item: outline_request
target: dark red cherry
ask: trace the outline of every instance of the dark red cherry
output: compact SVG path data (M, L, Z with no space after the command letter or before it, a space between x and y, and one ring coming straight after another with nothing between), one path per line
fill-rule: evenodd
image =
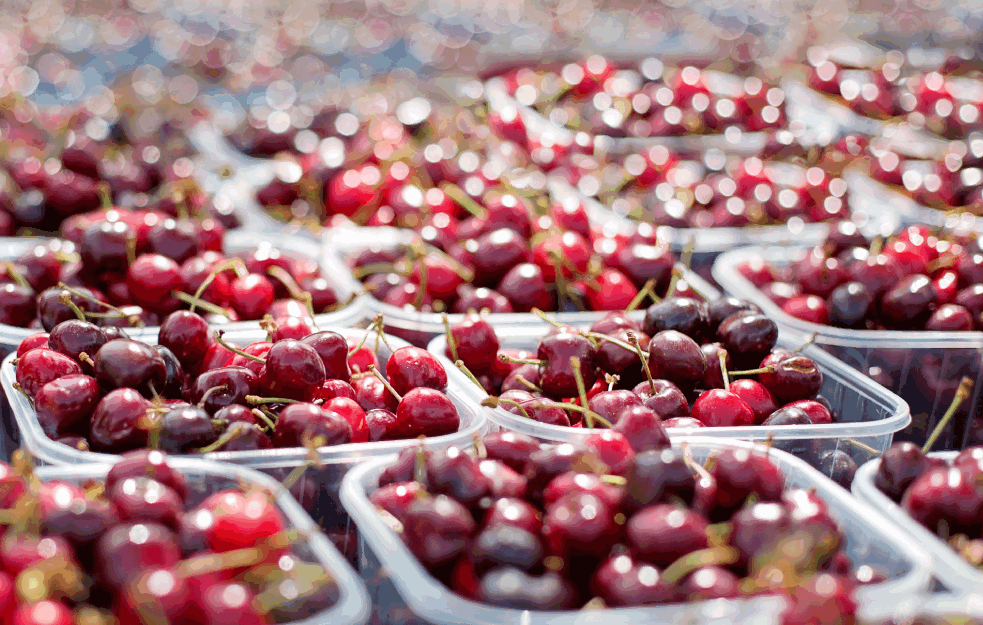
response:
M783 504L774 502L758 502L740 509L733 517L730 544L737 549L740 555L740 566L749 567L756 556L774 549L779 540L791 529L792 524L789 512Z
M918 274L907 276L885 293L881 301L880 314L887 326L892 329L918 329L923 327L931 313L930 306L935 300L935 291L931 279L923 275Z
M944 535L976 531L983 511L983 490L964 468L946 467L937 467L928 470L915 478L903 495L901 506L916 520L932 531Z
M63 376L44 385L35 396L35 409L39 423L46 434L53 439L72 434L84 435L88 433L88 420L101 397L101 391L96 380L90 376L79 374Z
M805 356L795 355L780 360L774 365L774 371L764 372L759 375L759 381L780 401L793 401L797 399L806 399L814 397L822 388L824 378L822 372L813 360Z
M688 575L678 588L679 593L689 601L701 601L722 598L737 598L740 594L739 579L732 573L725 569L713 566L699 568Z
M633 390L643 401L643 405L657 412L662 419L670 419L680 417L688 417L690 413L689 404L684 394L676 385L669 380L656 380L639 383Z
M709 519L715 522L719 519L726 519L735 511L743 506L748 496L755 492L760 502L778 501L784 486L784 477L776 466L764 455L742 449L738 450L726 450L714 456L714 461L709 470L711 477L717 482L717 488L713 490L712 500L700 503L708 512Z
M37 312L35 301L36 295L35 291L29 287L13 283L0 284L0 323L20 327L26 327L35 319Z
M968 310L962 306L955 304L944 304L935 310L926 322L925 329L929 331L952 332L972 331L974 328L974 319Z
M665 567L688 553L707 547L707 520L696 512L669 504L657 504L646 508L632 515L627 524L627 536L633 552L641 560L661 567Z
M518 610L562 610L572 607L577 601L576 591L568 581L557 573L547 572L540 576L533 576L513 567L499 567L489 572L481 579L477 592L479 600L487 604Z
M318 353L324 365L327 380L338 380L349 381L351 376L348 360L348 344L345 338L336 332L328 331L321 331L302 338L301 342L310 346Z
M148 450L144 449L123 454L122 458L112 466L106 477L106 489L111 490L119 481L129 478L136 478L147 477L166 485L179 494L183 500L187 497L189 488L185 478L182 473L172 468L167 462L168 458L167 454L157 450Z
M106 337L102 329L91 323L75 319L65 321L54 327L49 335L48 346L52 349L74 360L78 360L81 353L86 353L90 358L94 356L101 346L106 343ZM91 367L88 363L80 361L84 369L91 372Z
M735 362L735 366L742 366L746 363L755 364L774 347L777 341L778 331L777 325L770 319L760 314L755 313L740 312L732 315L724 320L720 325L717 332L717 337L721 344Z
M150 568L172 566L180 560L180 550L176 535L162 525L154 523L119 524L110 530L100 538L97 547L97 564L101 580L112 588L120 589L144 570Z
M644 332L651 336L666 330L675 330L688 336L698 342L702 342L708 335L710 322L708 311L704 302L693 299L680 297L673 297L652 305L648 308L643 325Z
M130 388L120 388L110 392L100 400L92 414L89 439L95 449L115 453L145 446L147 441L148 433L152 426L149 410L151 404L136 391Z
M352 439L352 429L348 421L334 412L309 403L295 403L287 406L280 413L272 440L274 447L301 447L320 438L319 445L334 445L350 443Z
M135 388L149 398L152 394L152 389L163 389L166 381L166 366L162 358L152 347L137 341L126 339L118 339L105 343L94 356L95 365L94 369L96 378L105 389L124 388Z
M150 522L159 523L173 529L177 528L179 516L182 514L184 502L180 495L169 487L150 478L128 478L116 482L112 490L107 492L107 498L115 505L122 522Z
M162 322L158 335L158 342L172 351L184 367L189 368L201 360L207 351L210 343L209 328L208 323L198 314L183 310L172 313Z
M653 377L669 380L681 388L691 388L703 378L708 366L704 355L696 341L684 334L675 330L665 330L651 337L649 344L649 355L648 364Z
M404 540L412 552L425 564L430 567L438 567L449 563L465 549L467 539L475 527L474 520L466 508L456 501L444 495L439 495L432 498L418 498L408 506L404 523Z
M269 309L272 305L274 300L274 288L269 279L262 275L256 274L250 274L236 278L230 285L231 299L232 306L241 319L260 319Z
M292 339L286 339L273 344L266 356L266 373L263 379L264 387L271 396L304 401L311 399L326 379L325 367L318 352L308 344Z
M246 395L257 394L259 387L259 378L251 371L243 367L221 367L201 373L191 385L190 396L192 403L199 404L210 414L214 414L220 409L233 404L246 404Z
M431 493L447 495L469 507L473 507L490 492L491 482L482 472L477 461L458 447L451 447L446 450L436 451L427 456L426 475L428 489Z
M644 451L667 448L671 445L659 414L651 408L641 405L625 407L618 415L612 430L624 436L636 453Z
M596 348L588 339L581 335L566 331L561 331L544 337L540 342L537 351L537 358L546 361L540 368L540 376L539 383L544 392L551 396L560 398L577 396L578 389L571 362L571 358L577 358L580 364L580 371L586 388L592 387L597 378L595 366Z
M218 433L217 427L212 423L211 418L205 410L196 406L178 406L163 414L158 425L159 429L158 437L160 450L170 453L189 453L207 446L216 440Z
M675 592L672 586L661 579L661 573L659 569L642 561L635 560L629 554L617 554L612 556L598 567L591 582L591 586L595 594L604 600L605 604L614 607L647 605L673 602Z
M445 352L448 357L453 357L454 353L473 374L480 375L486 373L494 367L499 347L499 342L494 330L489 323L476 314L469 314L459 323L450 328L451 339L457 349L453 354L449 345Z
M126 282L130 299L135 303L150 310L164 312L172 311L179 306L179 302L171 293L182 290L184 284L179 265L169 258L158 254L145 254L137 258L129 267Z

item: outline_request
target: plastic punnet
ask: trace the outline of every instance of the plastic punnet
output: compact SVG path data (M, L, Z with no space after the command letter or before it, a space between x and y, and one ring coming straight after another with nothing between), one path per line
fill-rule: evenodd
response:
M871 377L908 403L912 419L911 427L898 434L898 438L923 443L951 402L960 380L968 375L974 382L973 396L957 414L953 425L938 439L937 448L957 449L983 441L983 424L980 404L983 388L983 332L874 331L845 329L803 321L786 313L742 275L738 268L755 258L776 266L786 266L807 254L807 248L751 247L731 251L720 256L713 266L714 279L730 294L756 304L784 330L815 338L814 343L848 365Z
M310 453L304 448L283 448L253 451L217 452L194 456L171 456L177 458L188 457L214 460L260 470L282 480L296 467L310 465L304 475L291 491L318 522L340 542L348 543L348 524L337 500L338 489L342 478L349 469L365 460L394 453L409 445L415 444L416 440L395 440L321 447L317 454L319 465L311 465ZM0 382L11 400L13 419L11 440L7 441L8 451L21 447L41 463L56 465L116 462L120 456L79 450L51 439L42 430L33 407L24 395L13 388L17 374L10 355L0 366ZM458 432L428 439L428 444L437 447L469 445L475 436L482 434L488 426L484 410L473 402L472 393L461 385L458 378L450 379L446 393L458 409L461 424ZM408 345L405 341L387 336L385 342L379 341L377 355L383 374L391 351ZM223 337L230 342L242 346L265 339L266 334L259 332L229 333ZM322 326L321 330L335 331L350 339L360 340L366 331ZM156 343L156 336L141 339L148 343ZM374 346L374 337L365 344Z
M815 467L821 454L837 450L845 452L860 465L884 452L891 444L894 433L906 427L911 420L907 404L875 382L857 372L815 346L809 345L802 350L803 354L815 360L823 372L824 380L821 394L829 401L841 421L823 425L769 427L761 426L688 428L671 428L667 431L673 437L680 435L755 441L773 440L773 446L805 459ZM595 431L590 428L576 428L540 423L509 412L500 407L486 408L491 423L503 429L519 432L545 441L566 442L582 442ZM544 333L543 327L525 327L498 334L502 348L534 349ZM432 341L428 350L439 358L449 375L459 379L480 403L488 395L467 379L446 356L446 336L439 336ZM786 334L779 337L778 347L793 350L802 346L804 339Z
M332 276L337 282L348 281L350 290L363 288L353 275L345 259L353 258L362 251L371 247L389 249L409 245L418 235L413 231L388 227L371 227L367 228L332 228L325 233L325 247L328 255L335 254L330 265L345 268ZM378 313L383 315L386 331L402 338L415 345L424 347L436 336L444 332L443 315L404 309L381 301L366 293L365 306L369 318ZM495 327L513 327L546 324L533 313L497 313L486 316ZM594 323L608 312L580 312L549 313L550 317L560 323L578 325ZM719 296L718 291L693 272L683 269L682 277L694 290L711 298ZM461 322L464 314L448 314L450 324ZM630 227L626 221L614 221L613 227Z
M377 485L380 474L395 458L389 458L362 465L348 474L343 482L341 497L346 509L360 528L359 569L373 599L376 612L382 623L500 625L520 622L529 625L579 625L585 623L611 625L653 622L707 624L744 623L779 624L785 604L780 598L768 597L634 608L571 611L531 612L500 608L467 600L451 592L428 572L380 516L367 497ZM868 610L882 613L898 603L900 597L912 596L925 590L930 580L930 558L921 548L906 541L906 537L877 511L857 500L802 461L788 454L774 450L769 457L786 476L786 487L813 488L824 499L845 538L846 552L855 565L867 564L885 572L889 581L861 588L857 595L862 613ZM731 449L755 449L764 454L764 448L747 442L697 437L681 437L674 440L674 447L681 449L684 445L697 462L703 462L710 453Z
M199 459L168 457L168 464L186 477L189 487L188 504L193 507L201 503L207 496L224 489L259 488L272 493L275 502L287 523L287 529L294 529L309 535L304 541L296 543L294 548L303 560L320 564L334 579L339 589L339 599L334 605L307 619L289 621L294 625L360 625L368 620L372 608L364 585L347 562L324 535L320 533L308 515L279 483L267 476L243 467ZM54 480L82 485L90 481L103 482L110 468L111 464L85 464L69 467L42 467L36 470L36 476L42 481Z

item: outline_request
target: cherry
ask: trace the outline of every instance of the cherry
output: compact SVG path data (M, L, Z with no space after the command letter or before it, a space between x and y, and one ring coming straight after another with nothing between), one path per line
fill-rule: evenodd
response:
M539 449L539 444L535 439L518 433L505 431L492 433L485 436L483 442L488 458L499 460L515 470L520 472L524 469L528 456Z
M49 347L48 343L49 333L45 332L40 332L26 337L18 346L16 352L18 359L30 350L42 347Z
M773 395L764 385L757 381L749 379L739 379L730 383L730 392L742 399L751 409L754 415L754 425L759 425L778 408L777 403Z
M0 284L0 322L18 327L26 327L36 318L35 291L29 287L12 283Z
M259 379L251 370L241 367L227 367L223 366L203 372L192 382L190 390L190 399L195 404L200 404L210 414L214 414L220 409L233 404L245 404L247 395L255 394L259 387Z
M624 408L617 416L612 431L621 434L636 452L667 448L671 445L659 414L654 410L645 406L637 405Z
M915 329L923 327L930 314L930 305L935 301L935 291L931 279L920 274L906 276L894 287L885 293L881 301L880 313L889 327L897 329Z
M74 311L67 305L61 302L62 294L67 295L74 305L84 312L91 312L100 308L87 298L105 301L105 297L86 287L74 287L74 293L53 287L40 293L37 302L37 312L43 328L49 331L63 321L76 318Z
M237 278L230 284L230 300L235 311L241 319L260 319L274 302L274 287L268 278L258 274L248 274Z
M694 511L668 504L657 504L645 508L631 516L626 527L627 535L633 552L641 560L661 567L665 567L688 553L707 547L707 520Z
M465 549L467 537L471 534L475 526L474 520L466 508L446 495L438 495L431 498L417 498L407 508L403 524L406 543L412 552L425 564L432 567L438 567L448 564Z
M901 505L914 519L933 531L942 535L952 535L957 533L977 531L983 509L983 492L963 469L952 467L938 467L929 469L914 479L902 497Z
M136 241L136 233L130 226L121 221L101 221L89 227L85 232L79 247L84 270L92 276L97 276L108 274L115 276L125 276L128 265L128 257L129 251Z
M172 292L182 290L184 283L179 265L171 258L155 254L148 254L138 257L129 267L127 277L127 284L129 297L135 303L151 310L167 312L178 307L179 303L177 299L172 296Z
M566 558L595 554L612 544L616 539L619 530L613 519L611 508L604 500L592 494L580 492L570 492L547 507L542 533L549 552Z
M262 380L264 388L273 396L303 401L310 400L326 379L325 367L319 353L308 344L292 339L287 339L276 342L266 355L266 373Z
M188 405L172 408L163 415L157 425L159 429L159 445L161 450L171 453L188 453L207 446L215 440L218 433L209 415L204 409Z
M674 384L666 380L654 380L650 382L641 382L632 391L642 398L643 405L655 411L662 419L670 419L680 417L688 417L690 413L689 403L681 390Z
M918 446L910 442L901 442L893 445L883 454L880 460L874 481L877 488L896 501L900 501L904 493L915 479L925 471L928 465L926 457Z
M585 389L593 386L597 378L595 367L596 349L588 339L581 335L565 330L544 337L540 342L537 351L537 358L546 362L540 366L539 384L545 393L554 397L572 397L578 395L578 388L575 375L571 365L571 359L576 358L580 361L580 371Z
M212 584L205 589L201 598L201 608L204 615L204 622L228 625L261 625L267 622L267 617L259 612L255 606L252 592L244 585L232 582Z
M451 447L444 451L436 451L427 457L426 474L429 491L435 494L445 494L470 507L474 507L480 499L490 493L491 481L483 474L477 461L456 447Z
M399 401L386 387L380 379L371 374L363 374L352 378L352 386L355 392L357 404L365 410L367 415L372 411L378 409L396 411Z
M352 441L352 426L345 418L334 412L316 405L302 402L288 405L280 413L272 439L275 447L301 447L318 439L319 446L345 444Z
M623 410L631 406L640 406L642 402L640 398L633 392L625 390L612 390L608 391L603 391L589 398L588 406L591 410L612 423L616 420Z
M138 622L141 611L159 614L170 622L186 622L203 617L192 599L191 583L169 568L147 569L125 589L118 608L123 622L133 621Z
M268 493L256 490L244 494L236 491L226 491L213 494L201 505L212 511L214 520L207 530L207 542L210 549L217 552L224 552L254 545L259 542L272 537L285 529L285 521Z
M608 473L615 475L625 475L634 457L634 450L628 439L618 431L611 429L593 434L584 441L586 447L597 455L600 460L608 467Z
M167 454L157 450L148 450L144 449L123 454L122 458L111 467L106 477L106 490L111 491L118 482L130 478L150 478L173 489L183 499L187 498L189 487L183 475L167 463Z
M659 569L643 562L638 562L625 553L612 556L598 567L591 583L595 593L604 600L606 605L617 606L632 606L667 603L674 599L674 589L667 583L662 580Z
M443 367L435 357L424 349L409 346L398 349L391 354L386 366L386 372L389 382L397 393L403 395L414 389L422 387L443 391L447 386L447 376Z
M71 374L53 380L42 387L35 396L35 412L42 428L49 437L56 438L72 434L84 435L87 431L88 419L102 396L97 381L90 376L79 374Z
M674 297L652 305L646 312L643 329L646 334L653 336L660 332L667 330L673 330L683 333L699 343L709 334L710 319L707 307L703 302L688 298Z
M789 403L786 407L791 407L800 409L805 413L813 424L827 424L832 422L832 415L829 409L821 403L815 400L800 400Z
M117 482L107 496L116 507L122 521L127 522L137 522L142 521L158 523L176 530L183 507L183 500L173 489L150 478L128 478Z
M756 305L728 296L723 296L706 304L706 310L709 320L708 331L709 335L715 335L717 330L722 322L731 315L738 312L761 312Z
M184 367L190 367L203 358L209 347L209 328L207 323L201 316L189 311L176 311L164 319L158 333L158 342L172 351Z
M71 625L75 622L71 611L63 603L53 600L44 600L20 605L13 611L10 623L14 625Z
M925 324L925 329L929 331L951 332L970 331L974 329L974 320L970 312L965 308L956 304L944 304L935 310L928 319Z
M75 319L62 322L53 328L48 339L48 347L77 361L81 353L86 353L89 357L93 356L106 341L106 335L100 328L91 323ZM87 371L91 371L91 366L83 360L82 364Z
M34 398L39 390L46 384L66 375L81 374L82 370L78 363L66 356L48 348L37 348L26 353L18 362L16 368L16 376L18 384L22 387L29 397Z
M100 400L92 414L89 437L95 449L117 452L145 446L150 425L148 413L151 404L136 391L130 388L120 388L110 392Z
M348 359L348 344L344 337L336 332L328 331L322 331L300 338L301 342L310 346L318 353L324 366L327 380L336 380L349 381L351 377L351 372Z
M560 610L574 605L576 598L576 592L567 581L556 573L546 573L541 576L531 576L518 569L511 567L499 567L486 574L481 580L478 590L478 597L483 603L521 610Z
M383 409L371 409L365 412L365 422L369 432L369 440L373 442L381 440L386 440L389 430L393 428L396 422L396 416L393 412Z
M845 452L841 450L833 450L819 456L819 467L822 472L827 475L835 482L845 488L849 488L854 480L855 474L858 468L857 463Z
M798 399L813 398L822 388L824 376L814 360L804 356L794 355L783 358L773 365L774 370L764 372L759 375L759 381L780 401L792 401ZM767 368L768 364L762 362L762 366Z
M542 560L542 547L538 536L517 526L506 525L489 526L479 533L470 549L470 554L477 574L482 575L493 568L510 566L529 572Z
M446 395L435 389L424 387L416 387L406 393L399 402L396 412L396 421L386 434L388 439L414 438L421 435L433 437L456 432L460 426L460 418L456 407Z
M453 358L455 353L468 369L477 376L486 373L494 367L499 347L499 340L494 330L489 323L476 314L469 314L459 323L450 328L450 335L449 340L455 345L455 349L451 350L450 343L445 351L446 356Z
M552 296L548 290L547 279L539 266L531 263L519 263L512 267L503 277L495 290L508 300L513 311L518 312L528 312L535 308L547 310L553 308Z
M652 336L649 343L649 353L648 364L653 377L669 380L681 388L691 388L703 378L708 367L705 357L698 344L690 337L675 330L666 330Z
M737 366L741 366L745 363L756 363L764 355L772 351L777 341L778 333L777 325L770 319L758 313L739 312L727 317L720 325L717 332L717 336L721 344L728 353L734 359Z
M722 598L734 598L740 596L739 579L732 573L724 569L713 566L699 568L691 573L679 586L678 592L689 601L701 601Z
M755 492L760 502L778 501L784 486L784 478L776 466L765 456L742 450L726 450L714 456L714 461L709 470L710 476L716 480L717 487L711 500L705 503L711 521L727 517L743 505L748 496Z
M352 430L351 442L355 443L360 442L368 442L370 436L370 432L366 420L366 414L364 411L353 398L341 397L335 397L322 404L325 409L341 416L348 422Z
M161 524L144 522L133 524L126 523L115 526L99 539L96 550L97 564L102 580L112 588L120 589L142 571L152 567L169 567L180 561L180 551L176 535Z
M499 228L478 238L476 249L481 250L474 257L475 281L485 285L493 285L498 284L508 271L514 266L523 262L531 262L533 256L523 236L510 228Z
M726 390L718 389L712 389L701 394L693 404L692 416L708 426L715 427L727 427L753 425L755 421L755 416L750 406L736 394Z

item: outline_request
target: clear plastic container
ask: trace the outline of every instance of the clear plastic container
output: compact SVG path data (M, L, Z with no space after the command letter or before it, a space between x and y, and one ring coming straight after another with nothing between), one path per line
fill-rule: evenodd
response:
M295 625L361 625L367 621L371 612L371 605L364 585L350 565L318 529L307 514L279 483L267 476L242 467L199 459L173 457L168 459L168 464L183 473L189 485L188 507L198 506L207 496L224 489L259 488L272 493L276 504L287 523L287 529L298 530L307 535L304 541L295 543L294 551L304 561L317 563L329 573L337 584L339 599L334 605L307 619L289 621ZM82 485L90 481L104 482L111 464L85 464L69 467L40 467L35 473L41 481L57 480Z
M877 488L874 480L881 461L876 459L867 463L859 469L851 486L852 493L893 520L909 538L909 542L913 541L928 551L932 558L933 574L950 592L979 593L983 587L983 570L973 566L962 558L948 545L927 528L910 517L905 510ZM950 462L959 453L954 451L936 452L930 455Z
M825 240L829 232L829 223L807 223L800 220L790 220L787 224L756 227L730 228L675 228L664 226L659 228L658 235L660 239L669 243L677 254L681 254L688 246L692 246L691 268L704 279L710 280L713 263L721 253L736 247L751 245L817 245ZM853 219L868 236L883 236L899 229L901 222L897 213L883 202L865 195L850 195L849 200ZM624 220L628 218L617 214L599 201L580 192L565 181L553 177L550 188L562 193L574 193L594 214L614 216Z
M361 530L358 568L367 585L381 623L406 625L423 623L436 624L504 625L508 623L522 623L526 625L555 625L656 623L727 624L731 623L778 624L785 605L781 599L769 597L739 600L722 600L678 605L558 612L533 612L494 607L467 600L452 593L440 582L433 578L383 520L367 497L377 485L380 474L394 459L388 458L360 466L349 473L342 485L342 502ZM911 544L902 533L877 511L854 498L799 459L778 451L772 451L770 458L785 474L787 487L813 488L826 502L845 538L846 552L855 565L867 564L884 571L891 578L886 582L861 588L857 594L862 614L868 610L881 612L898 603L899 597L912 596L925 591L930 579L930 558L919 546ZM682 437L672 441L678 449L685 445L696 461L703 462L710 453L731 449L752 449L754 445L746 442L696 437Z
M361 284L353 275L345 259L351 259L364 250L374 246L389 249L408 245L418 236L414 231L387 227L369 227L365 228L331 228L325 234L325 248L336 256L331 265L344 267L344 274L333 274L336 281L349 281L351 289L361 288ZM417 346L425 347L432 339L445 331L442 314L422 312L402 308L386 303L366 294L365 305L369 318L382 313L387 332L400 337ZM546 324L533 313L497 313L485 316L496 327L514 327ZM608 312L579 312L548 313L550 317L560 323L579 325L590 324L604 316ZM683 269L682 277L693 289L713 299L719 295L718 291L693 272ZM448 314L449 323L456 324L464 318L464 314ZM628 223L622 222L617 227L628 227Z
M317 243L274 233L259 234L236 229L225 234L225 251L231 253L249 253L261 242L270 242L287 256L318 261L322 269L322 275L330 279L336 290L340 302L351 300L347 306L337 311L315 316L316 322L321 326L354 327L364 321L366 316L366 298L361 293L361 287L353 289L350 282L333 278L339 274L336 258L322 249ZM12 261L39 244L43 244L51 240L42 238L6 237L0 239L0 260ZM0 323L0 358L14 352L23 339L41 330L21 328ZM12 448L9 443L13 435L13 425L8 398L5 393L0 399L0 419L3 431L0 442L0 458L7 459ZM156 339L159 327L128 328L127 332L132 338L144 340ZM258 329L258 321L244 321L225 324L221 327L230 333Z
M837 125L838 134L848 134L853 133L868 136L875 136L881 133L886 124L882 121L866 117L857 113L846 106L810 88L797 77L787 76L781 82L781 87L786 94L787 104L797 119L813 118L830 120Z
M762 259L775 266L785 266L804 256L807 248L749 247L728 252L720 256L713 267L713 277L728 293L756 304L783 329L805 336L815 336L815 344L850 366L873 378L906 401L911 409L912 426L897 435L898 440L910 440L923 443L951 402L961 378L968 375L974 382L973 394L935 445L940 449L960 449L964 446L983 442L983 423L980 403L983 389L983 332L926 332L850 330L803 321L784 312L739 272L738 268L752 259Z
M873 381L821 350L811 345L802 350L803 354L815 360L824 374L822 395L828 399L841 421L824 425L770 427L758 426L691 428L669 428L670 436L685 435L758 441L773 439L774 446L805 458L812 464L816 465L821 454L835 450L844 451L860 465L884 452L890 446L894 434L908 425L911 419L906 403ZM593 429L567 427L542 423L513 414L500 407L487 408L489 420L500 428L523 433L541 440L565 442L581 442L593 433ZM542 327L523 327L499 333L501 348L535 349L544 332ZM446 336L439 336L432 341L428 349L461 384L470 383L467 388L479 402L487 398L487 394L467 379L446 356ZM805 341L796 335L781 334L777 347L795 350Z
M337 497L341 479L350 468L365 460L397 452L416 440L396 440L322 447L318 451L319 466L310 466L296 487L295 495L302 499L306 510L337 540L350 542L348 521L340 507ZM7 452L20 447L43 464L62 465L89 463L114 463L120 456L102 453L80 451L50 439L41 428L32 405L23 394L15 390L16 370L10 355L0 366L0 383L10 398L13 416L11 440L6 441ZM220 461L260 470L282 481L294 467L310 464L310 454L305 448L280 448L267 450L208 453L189 457ZM438 447L465 446L489 427L484 410L473 402L473 394L456 379L449 376L447 394L457 407L461 421L459 432L428 439L428 444ZM234 344L242 346L265 339L265 333L257 332L228 332L224 338ZM333 330L348 338L360 340L366 331L325 326L319 326L323 330ZM383 374L391 352L386 343L380 341L377 354ZM386 336L388 343L395 350L408 344L398 338ZM156 343L156 336L141 339L150 344ZM374 345L374 337L365 344Z

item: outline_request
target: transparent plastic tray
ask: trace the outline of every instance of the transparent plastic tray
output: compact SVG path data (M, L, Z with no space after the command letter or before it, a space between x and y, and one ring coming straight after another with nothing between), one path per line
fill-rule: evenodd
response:
M692 244L692 255L691 268L704 279L711 279L712 266L719 254L736 247L751 245L817 245L826 239L830 226L826 223L807 223L800 220L790 220L788 224L756 227L732 228L674 228L667 226L660 227L658 233L659 239L669 243L678 255ZM874 196L863 194L852 195L848 196L853 219L868 236L884 236L898 230L902 222L896 211ZM575 194L594 214L614 216L623 220L628 218L617 214L595 198L585 195L565 181L557 177L551 177L551 192Z
M809 118L829 120L836 124L839 134L849 134L853 133L868 136L875 136L881 133L886 124L882 121L863 116L844 105L809 87L797 77L786 76L781 82L781 87L785 92L788 105L795 113L796 118L800 119Z
M801 352L815 360L824 374L822 395L828 399L842 421L823 425L770 427L758 426L690 428L672 428L668 430L671 436L684 435L757 441L774 440L775 446L798 455L807 455L809 462L815 464L820 453L836 450L844 451L860 465L882 453L890 446L894 433L909 425L911 418L906 403L873 381L812 345ZM589 428L576 428L540 423L509 412L500 407L487 408L490 421L502 429L520 432L541 440L564 442L582 442L595 431ZM534 349L544 332L542 327L524 327L498 333L502 348ZM462 385L470 382L445 355L446 336L439 336L433 340L428 348ZM805 341L796 335L780 334L778 347L797 350ZM471 382L467 388L479 403L488 395Z
M815 336L815 344L850 366L875 379L908 403L913 423L908 430L898 433L898 440L910 440L923 443L951 402L961 378L968 375L974 382L973 394L965 411L958 412L953 426L938 439L937 448L957 449L983 441L983 422L980 404L983 388L983 332L926 332L850 330L803 321L784 312L739 272L738 268L752 259L760 258L776 266L788 265L806 254L806 248L751 247L730 251L720 256L713 266L713 277L728 293L756 304L783 329L804 336Z
M298 487L304 492L305 509L329 531L347 531L347 521L336 498L341 479L350 468L365 460L397 452L406 446L415 444L416 440L395 440L321 447L318 451L319 466L310 466ZM25 396L13 388L17 373L10 355L0 364L0 382L11 401L13 422L9 440L4 442L8 452L20 447L42 463L57 465L89 463L113 463L120 458L116 455L81 451L52 440L42 430L32 406ZM186 457L208 459L240 465L266 472L282 480L294 467L310 464L310 455L305 448L280 448L254 451L216 452ZM457 407L461 420L459 432L427 439L433 447L464 446L471 444L474 436L482 434L488 427L484 410L475 404L469 391L449 375L448 396ZM257 332L226 333L224 339L241 346L265 339L265 333ZM348 338L361 339L365 331L325 326L319 326L323 330L333 330ZM380 341L377 356L383 373L391 352L385 343ZM387 336L388 343L395 349L408 345L405 341ZM156 337L143 339L150 344L156 343ZM365 344L374 346L374 337Z
M307 619L288 621L296 625L360 625L369 619L371 607L365 586L351 567L313 523L311 519L279 483L267 476L242 467L198 459L170 457L167 463L186 477L189 486L188 507L197 506L208 496L222 489L260 488L273 494L276 504L290 528L309 535L294 546L299 557L309 562L315 562L324 568L336 582L339 593L338 601L334 605ZM69 467L41 467L35 471L41 481L57 480L81 485L89 481L104 482L111 464L85 464Z
M392 248L409 245L418 235L410 230L387 227L365 227L361 228L331 228L325 232L325 246L328 255L335 254L331 265L344 268L332 276L336 282L348 281L350 290L361 289L362 285L354 276L345 259L353 258L359 253L371 247ZM404 309L381 301L366 293L364 297L368 318L382 313L387 332L400 337L415 345L424 347L436 336L444 333L443 315ZM485 316L495 327L508 327L534 324L545 325L541 318L532 313L497 313ZM577 312L549 313L550 317L560 323L571 324L590 324L604 316L608 312ZM718 297L718 291L693 272L683 269L682 278L695 290L711 298ZM464 318L464 314L447 314L451 324L458 323ZM627 223L622 221L620 227L629 227ZM639 316L645 314L640 310L634 315Z
M342 487L342 502L360 529L359 570L368 587L381 623L411 623L493 625L520 623L527 625L546 625L658 623L726 624L731 623L778 624L785 605L783 600L772 597L635 608L604 609L599 611L533 612L494 607L458 597L433 578L383 520L367 497L377 485L380 474L394 459L390 458L359 466L347 475ZM904 534L873 508L855 499L802 461L775 449L769 457L785 474L787 487L813 488L828 505L845 538L846 551L855 565L868 564L884 571L891 578L883 583L861 588L857 594L862 613L868 610L882 611L898 603L899 597L912 596L925 590L930 580L930 559L922 549L906 540ZM710 453L731 449L750 449L755 447L752 443L697 437L681 437L673 441L676 448L686 447L698 462L704 461Z
M858 470L851 488L853 494L892 519L912 540L929 552L932 558L933 574L949 591L970 593L979 592L983 589L983 570L973 566L960 557L953 549L922 524L911 518L905 510L877 488L874 480L881 461L876 459L867 463ZM951 462L959 452L953 451L947 452L936 452L929 455Z

